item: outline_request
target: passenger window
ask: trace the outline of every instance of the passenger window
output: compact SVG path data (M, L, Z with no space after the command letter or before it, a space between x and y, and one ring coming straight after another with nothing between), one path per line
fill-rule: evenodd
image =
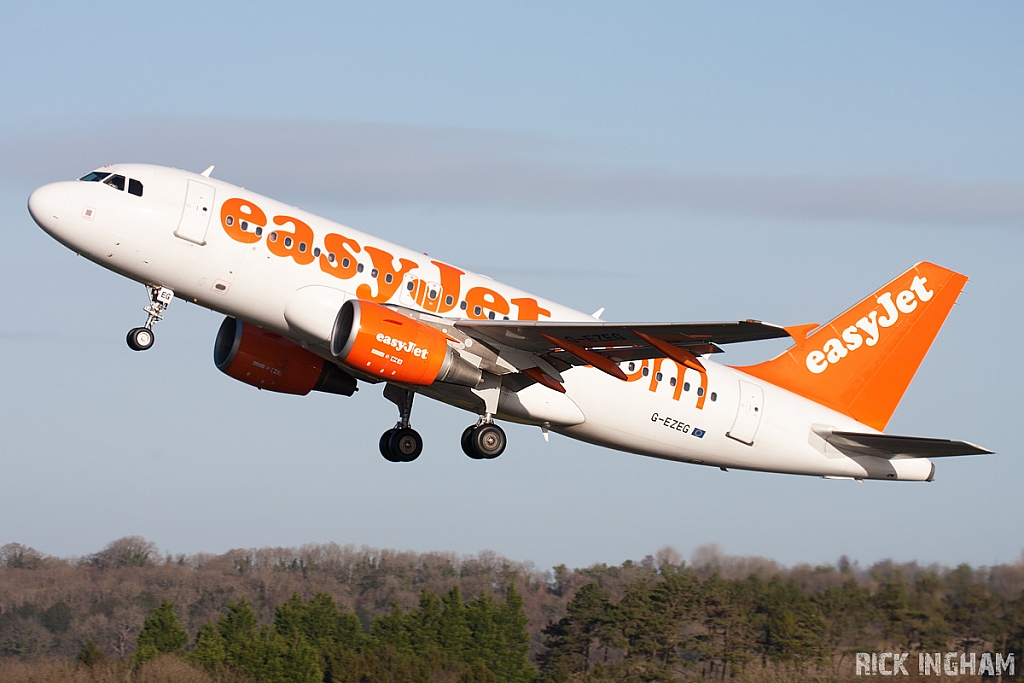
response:
M93 171L79 179L80 181L91 182L98 182L110 175L108 172L100 171Z
M128 188L128 192L133 195L140 197L143 196L143 186L141 182L137 180L133 179L129 179Z
M114 175L105 181L105 184L112 187L117 190L122 191L125 189L125 177L121 175Z

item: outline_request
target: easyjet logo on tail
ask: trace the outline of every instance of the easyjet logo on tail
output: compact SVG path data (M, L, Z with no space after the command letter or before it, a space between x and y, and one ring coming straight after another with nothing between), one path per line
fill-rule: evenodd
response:
M967 281L965 276L932 263L920 262L823 326L806 325L787 328L796 343L773 360L737 369L849 416L875 429L883 430Z
M896 324L901 314L910 315L918 308L919 302L927 302L932 299L934 292L927 288L927 279L916 275L909 288L901 291L894 297L892 292L886 292L877 297L875 301L880 308L872 311L841 331L841 339L833 337L827 340L821 349L811 350L806 357L806 366L812 373L819 374L827 370L830 365L838 363L851 354L864 346L873 347L878 343L885 330Z

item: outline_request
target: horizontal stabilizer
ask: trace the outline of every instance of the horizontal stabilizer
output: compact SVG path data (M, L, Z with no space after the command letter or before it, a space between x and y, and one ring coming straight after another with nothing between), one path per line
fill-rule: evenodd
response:
M884 434L849 432L824 429L813 430L833 447L849 455L867 455L889 459L896 457L927 458L987 454L992 454L993 452L968 442L944 439Z

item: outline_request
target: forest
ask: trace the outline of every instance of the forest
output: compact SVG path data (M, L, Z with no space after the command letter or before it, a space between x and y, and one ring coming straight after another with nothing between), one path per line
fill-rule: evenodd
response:
M0 681L131 681L216 683L339 682L561 683L571 681L853 681L857 652L903 652L915 664L919 653L1014 654L1016 670L1000 674L1007 681L1019 675L1024 647L1024 562L979 568L929 566L885 561L865 568L842 557L833 565L784 567L768 559L728 557L713 547L700 548L688 562L669 547L635 562L544 570L488 552L467 556L321 544L292 548L238 549L221 554L165 555L146 539L127 536L84 558L56 558L15 543L0 546ZM981 680L985 670L942 676L947 680ZM910 681L921 673L908 664Z

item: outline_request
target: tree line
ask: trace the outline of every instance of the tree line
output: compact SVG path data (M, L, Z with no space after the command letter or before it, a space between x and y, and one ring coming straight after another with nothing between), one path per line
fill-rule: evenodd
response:
M864 569L842 558L836 565L785 567L761 558L730 558L705 548L688 563L668 548L638 562L545 571L489 553L469 557L323 545L291 549L236 550L220 555L165 556L146 540L130 536L84 558L56 559L16 544L0 547L0 678L5 664L26 667L73 663L68 671L114 668L141 680L156 667L181 666L212 681L508 681L512 683L582 681L786 680L852 680L854 653L862 651L993 651L1021 653L1024 648L1024 562L977 569L962 565L953 569L883 562Z

